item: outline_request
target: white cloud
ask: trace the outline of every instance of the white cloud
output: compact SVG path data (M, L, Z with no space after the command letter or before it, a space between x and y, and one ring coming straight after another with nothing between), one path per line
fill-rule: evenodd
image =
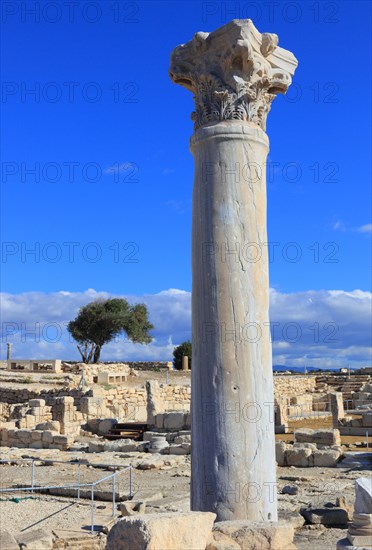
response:
M346 229L344 223L341 221L337 221L332 225L332 229L338 231L345 231Z
M270 313L274 364L284 364L288 366L340 367L348 364L352 367L369 366L371 357L370 339L372 306L371 293L360 290L349 291L331 290L309 291L286 294L270 289ZM89 289L84 292L63 291L52 293L30 292L19 294L1 294L1 300L3 357L5 357L7 340L13 342L13 356L19 357L79 359L79 355L66 330L66 323L75 317L80 307L93 300L113 296L106 292L99 292ZM102 356L103 360L171 360L173 347L191 337L191 292L177 289L168 289L155 294L124 296L130 303L143 302L148 306L150 319L155 328L152 332L154 339L150 345L133 344L122 337L103 347ZM270 337L266 326L267 334L262 331L262 337Z
M372 233L372 224L365 224L367 225L363 225L357 228L357 231L360 233Z
M340 220L341 221L337 221L332 225L332 229L336 231L347 232L367 233L372 233L372 224L368 224L362 225L358 227L347 227L344 223L344 222Z

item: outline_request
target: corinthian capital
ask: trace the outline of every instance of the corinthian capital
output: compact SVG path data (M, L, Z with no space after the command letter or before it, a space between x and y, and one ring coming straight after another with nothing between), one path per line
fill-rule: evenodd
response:
M278 46L278 36L270 33L260 33L249 18L245 20L234 20L211 33L197 32L192 40L175 48L172 53L169 73L172 80L194 93L195 110L192 114L196 129L207 124L228 120L240 120L252 122L265 130L267 116L273 100L278 93L285 93L290 85L292 77L297 66L297 61L292 53Z

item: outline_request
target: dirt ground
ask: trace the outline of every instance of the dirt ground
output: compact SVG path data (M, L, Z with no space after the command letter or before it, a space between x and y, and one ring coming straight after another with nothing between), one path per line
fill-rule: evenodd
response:
M304 521L299 513L300 508L310 504L320 506L327 502L335 503L337 498L343 496L352 513L355 479L362 476L369 476L371 472L350 470L339 468L313 468L277 467L277 485L279 516L293 522L297 526L295 540L298 550L330 550L336 547L337 540L345 536L347 530L336 528L326 528L322 526L303 526ZM101 453L99 454L86 454L85 458L93 463L89 466L81 466L81 483L90 483L111 474L115 467L124 467L132 463L137 466L133 469L133 491L135 500L147 500L146 512L189 511L190 463L190 456L174 457L168 465L164 464L159 468L139 469L138 464L145 459L151 458L149 454L137 453ZM90 520L89 499L67 498L28 493L20 491L16 496L23 498L33 496L18 502L9 500L16 495L2 494L0 502L0 525L15 532L43 526L48 529L62 529L78 525L87 527ZM76 464L47 464L35 463L35 484L39 486L49 484L71 484L76 483L78 472ZM1 487L29 486L31 478L31 467L29 462L22 466L14 464L0 465ZM119 498L128 499L129 475L125 472L116 483L116 488ZM111 514L112 502L101 501L96 496L95 513ZM97 489L108 492L112 489L111 480L100 483ZM290 486L297 491L296 495L282 494L283 486ZM58 460L68 460L72 458L71 453L58 452ZM74 453L74 458L83 458L85 453ZM151 455L156 462L158 455ZM112 464L105 468L104 464ZM159 455L163 459L165 455Z

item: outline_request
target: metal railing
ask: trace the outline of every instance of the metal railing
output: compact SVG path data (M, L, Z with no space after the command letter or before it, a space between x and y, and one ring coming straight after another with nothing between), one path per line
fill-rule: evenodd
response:
M91 524L90 533L94 533L95 496L95 490L96 486L104 482L111 480L111 487L112 495L111 499L112 505L112 517L115 517L116 509L116 492L117 478L129 470L129 499L133 498L133 480L132 465L120 469L120 470L93 482L87 483L81 483L81 466L91 466L87 463L78 461L57 461L53 459L27 458L23 459L6 459L0 460L0 464L12 464L20 462L31 462L31 485L28 487L15 487L1 488L0 493L13 493L26 491L34 494L37 491L43 492L52 489L77 489L77 498L81 499L81 488L90 488ZM54 464L55 463L72 465L77 465L78 469L77 474L77 484L55 485L35 485L35 463L40 462L46 464ZM117 465L100 465L108 467L117 467Z

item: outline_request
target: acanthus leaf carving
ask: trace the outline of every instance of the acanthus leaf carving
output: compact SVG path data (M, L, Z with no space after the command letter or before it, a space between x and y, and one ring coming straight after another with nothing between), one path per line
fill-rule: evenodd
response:
M239 120L251 122L265 130L267 115L271 107L271 103L278 93L285 93L291 83L291 78L298 63L291 53L277 46L278 42L277 34L259 33L250 20L235 20L211 33L197 33L191 41L176 48L172 53L170 75L172 80L193 92L195 105L195 111L191 114L196 129L208 124L228 120Z

